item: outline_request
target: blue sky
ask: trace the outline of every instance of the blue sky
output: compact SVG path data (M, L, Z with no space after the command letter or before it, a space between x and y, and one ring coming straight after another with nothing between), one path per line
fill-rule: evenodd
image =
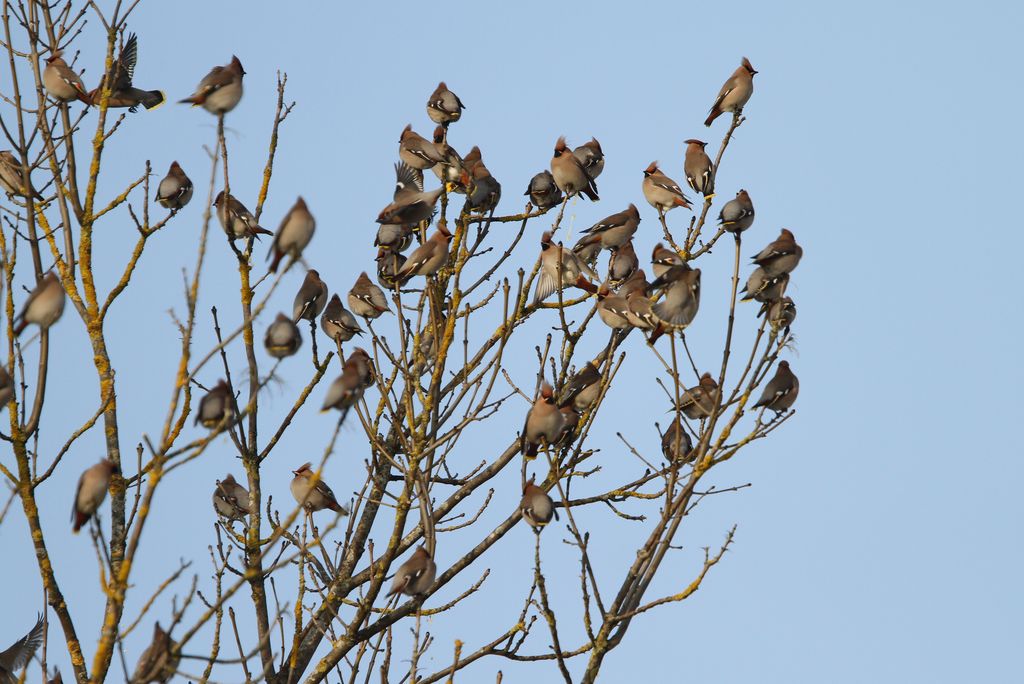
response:
M184 98L208 68L238 54L247 70L245 99L229 119L233 192L253 205L273 112L275 70L285 70L296 109L285 125L264 225L272 228L300 193L319 220L312 259L331 286L344 292L372 262L373 217L388 200L399 132L409 121L424 135L432 129L422 105L442 78L468 105L450 140L461 152L478 143L505 192L500 214L520 210L529 176L547 166L553 142L562 133L577 144L597 135L607 155L599 205L572 204L569 218L577 231L634 201L642 208L636 251L646 257L658 236L654 211L640 201L641 171L654 158L681 181L683 139L706 136L716 148L726 124L700 125L718 88L746 54L758 70L754 97L717 180L720 199L745 186L757 204L758 220L744 238L745 256L790 227L806 250L789 292L799 306L796 348L789 358L802 383L796 417L711 476L716 485L754 483L744 491L710 498L684 526L681 551L651 592L674 592L688 582L703 546L716 546L733 523L739 524L735 545L693 598L635 621L624 645L606 660L603 681L688 679L715 682L1009 681L1020 672L1022 537L1024 456L1011 428L1024 369L1017 354L1020 306L1010 280L1024 247L1010 199L1019 193L1021 145L1016 45L1023 12L1013 3L853 5L738 3L697 8L668 3L639 7L597 2L568 14L542 3L383 6L318 3L299 13L269 4L191 3L141 5L130 28L141 36L135 84ZM212 143L214 118L180 104L130 116L109 149L101 191L115 192L150 158L159 174L177 158L197 183L193 204L149 248L137 288L124 294L109 324L122 404L122 452L162 426L178 340L166 310L181 307L181 267L192 268L208 168L202 145ZM226 440L167 484L156 504L175 508L148 530L130 611L186 556L205 574L212 515L206 500L214 479L241 470ZM450 589L457 593L489 566L505 598L430 621L438 642L428 672L449 661L452 638L468 641L504 630L528 586L533 536L522 527ZM44 523L65 592L85 634L100 623L92 549L67 531L67 504L80 468L68 467L42 491ZM95 376L71 308L60 325L40 450L52 450L96 408ZM612 389L608 418L594 436L613 475L637 470L613 435L619 429L643 449L657 448L651 419L658 361L632 339L626 365L633 377ZM25 587L7 598L0 646L21 635L39 607L35 563L25 528L12 515L0 529L10 575ZM692 335L697 355L712 364L721 340L730 250L721 248L704 260L704 302ZM287 471L321 453L332 422L310 412L265 467L271 495L287 502ZM645 530L596 514L589 518L607 593L618 582ZM237 322L237 278L226 245L211 241L200 320L212 304ZM545 569L566 589L555 605L571 612L578 604L578 566L553 527L544 536ZM350 428L326 475L336 491L350 492L367 450ZM128 219L110 222L98 238L111 283L135 237ZM284 389L263 403L277 416L308 377L308 362L292 359ZM100 432L91 432L68 457L85 468L103 453ZM493 436L478 429L461 445L467 465L485 458ZM485 661L467 679L487 682L500 667L513 682L528 676L509 662ZM497 517L518 500L513 478L496 498ZM102 48L80 40L93 84ZM274 302L287 308L302 275L292 273ZM532 264L542 223L536 223L519 251ZM510 438L520 426L525 404L501 415ZM511 362L509 373L528 384L534 366ZM754 314L742 308L739 337L747 340ZM149 636L128 639L130 665ZM458 556L440 542L438 565ZM531 653L550 643L538 630ZM554 668L533 677L554 681Z

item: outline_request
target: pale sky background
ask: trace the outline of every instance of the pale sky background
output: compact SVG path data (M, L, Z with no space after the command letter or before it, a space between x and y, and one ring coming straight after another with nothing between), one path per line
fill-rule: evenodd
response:
M930 3L634 5L594 2L565 14L548 3L347 4L214 3L150 1L139 8L130 27L141 36L136 86L164 89L172 101L187 95L210 67L238 55L246 68L246 97L229 118L233 192L253 206L273 113L275 70L288 72L288 96L300 103L285 124L264 224L273 229L300 192L319 221L310 257L331 287L343 293L372 262L373 219L389 198L399 133L407 122L428 136L424 102L443 78L468 106L449 138L461 152L478 143L505 192L499 214L518 212L529 176L547 166L555 138L564 133L574 145L597 135L607 155L599 205L572 204L575 231L635 202L642 208L636 251L645 258L661 233L640 192L641 170L654 158L681 182L683 139L698 136L716 149L728 123L701 125L714 94L745 54L758 70L755 93L718 177L719 205L741 186L751 191L759 217L743 241L747 257L789 226L806 250L789 292L799 307L792 364L802 388L794 419L708 478L718 487L751 482L754 487L710 499L693 513L648 598L680 590L692 577L703 546L719 544L732 523L739 524L734 547L691 600L644 615L606 661L601 681L806 682L1021 681L1024 462L1012 428L1024 370L1018 356L1021 307L1009 277L1024 249L1013 197L1020 193L1019 59L1011 50L1024 26L1017 3ZM148 247L138 285L121 298L107 326L118 375L123 454L163 424L179 339L165 312L182 309L180 269L191 268L209 173L203 146L214 140L214 117L181 104L129 116L105 157L104 193L115 192L150 159L158 176L177 158L198 186L192 204ZM129 600L129 618L182 557L193 559L206 590L213 516L208 500L215 478L241 470L226 437L161 488ZM489 566L488 605L470 602L428 624L438 643L421 665L427 674L450 662L453 638L472 649L511 626L530 582L533 536L522 524L428 605L460 593ZM81 633L95 635L100 619L94 554L86 535L72 538L66 518L78 473L102 454L100 430L83 438L39 494L50 550ZM626 368L634 379L617 382L591 444L602 446L601 464L621 481L641 468L613 437L617 430L658 459L652 417L668 408L653 381L660 365L638 340L629 340ZM98 393L80 322L70 306L54 331L56 347L40 446L45 459L96 409ZM0 648L24 634L43 602L27 531L15 511L0 528L7 592L0 624ZM732 248L724 245L704 260L704 302L690 337L701 365L718 365ZM265 466L264 490L289 507L288 471L321 454L334 420L309 410ZM647 528L595 511L588 518L605 594L613 593ZM217 230L210 243L197 351L209 348L209 307L217 303L227 327L239 319L234 261ZM555 526L543 533L545 573L559 588L556 611L578 612L578 564ZM521 401L460 445L466 470L515 436L527 406ZM282 366L287 385L262 403L264 439L309 377L308 334L303 351ZM367 449L351 426L324 474L340 497L351 493ZM110 286L137 234L125 217L100 229L98 265ZM491 658L464 672L465 681L493 681L497 668L512 682L557 680L553 663L534 671ZM516 505L518 474L502 480L478 537ZM94 85L103 50L93 20L78 46ZM153 619L169 619L164 601L128 641L129 668L148 641ZM258 330L290 302L302 274L290 273ZM438 566L457 558L469 536L439 540ZM544 220L530 224L520 260L532 265ZM531 387L535 365L510 358L509 374ZM523 652L543 652L551 639L539 624ZM740 309L740 339L748 339L754 309ZM522 358L551 322L543 321L521 345ZM587 342L594 351L607 339L598 325ZM563 643L578 645L580 636L567 625ZM50 639L51 663L62 645L55 632ZM201 380L214 383L221 372L211 365ZM238 671L222 670L221 681L240 681ZM240 347L232 352L233 369L245 363ZM671 224L680 228L690 216L676 211ZM245 616L246 596L233 603Z

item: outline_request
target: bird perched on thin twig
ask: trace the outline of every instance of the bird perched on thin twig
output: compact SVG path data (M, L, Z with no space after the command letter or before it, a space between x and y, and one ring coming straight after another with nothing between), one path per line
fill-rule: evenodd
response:
M290 485L291 492L297 503L305 509L307 513L311 513L327 509L331 510L342 515L347 515L348 511L339 504L331 488L313 471L311 463L307 462L293 472L295 476Z
M581 163L591 178L596 180L603 170L605 165L605 158L600 143L593 136L591 140L577 147L573 150L573 154Z
M92 104L90 97L79 74L70 67L63 58L62 50L58 50L46 59L46 64L42 76L43 85L49 94L61 102L68 102L78 100L88 105Z
M795 240L794 233L783 227L778 238L768 245L756 255L752 257L753 262L764 269L767 275L772 276L792 272L799 263L803 253L803 249Z
M0 151L0 186L8 196L32 197L37 200L43 200L42 195L33 188L30 178L26 186L23 171L23 166L10 150Z
M323 312L320 322L321 328L328 338L338 343L346 342L356 335L362 335L364 331L360 327L354 315L344 307L338 294L334 294L329 301Z
M326 306L328 299L328 287L320 278L318 271L314 269L309 269L293 301L293 321L297 323L301 319L313 321L322 313Z
M665 247L660 241L653 250L651 259L652 265L652 270L656 278L658 278L665 274L668 270L675 266L685 265L685 261L674 251Z
M755 210L749 195L745 189L740 189L734 199L728 201L722 208L719 215L719 223L726 231L734 234L738 239L740 234L751 226L755 217Z
M798 396L799 388L799 382L796 376L792 373L788 361L783 360L778 363L775 375L766 385L758 402L754 404L753 408L764 407L781 414L790 409Z
M244 520L249 514L249 493L247 489L236 481L233 475L228 473L223 480L217 480L212 499L215 511L222 517L228 520Z
M368 274L364 271L359 276L347 296L349 306L353 313L368 319L375 319L384 313L390 311L384 291L370 280Z
M407 124L400 137L399 156L402 162L417 170L422 171L433 167L437 164L444 161L444 156L434 143L414 131L411 124Z
M267 328L264 339L264 346L270 356L280 359L294 355L302 345L301 333L294 321L283 313L278 313L273 323Z
M566 420L556 404L552 386L544 381L538 396L528 413L525 422L521 438L521 448L524 455L527 459L536 458L539 445L549 446L555 444L562 435Z
M300 196L284 217L279 228L274 237L268 256L273 255L273 259L270 266L270 272L276 273L281 262L285 256L290 256L295 260L301 258L303 251L311 241L316 227L316 222L304 199Z
M65 292L60 280L56 273L50 270L39 282L29 295L15 319L14 335L19 336L29 324L35 324L45 331L61 318L65 303Z
M219 426L223 422L232 420L239 414L235 399L227 382L222 379L201 398L196 414L195 424L199 424L209 429L213 429Z
M582 163L569 149L563 136L558 138L550 165L552 175L558 188L569 197L579 193L583 194L590 200L595 201L599 199L596 183Z
M231 242L238 239L253 238L259 239L260 235L273 235L272 231L265 229L259 225L254 215L238 200L233 195L227 194L222 190L217 195L213 204L217 209L218 220Z
M80 530L96 512L106 497L112 475L119 470L109 459L103 459L96 464L85 470L79 478L72 510L73 533L77 534Z
M745 56L739 66L721 88L705 122L705 126L710 127L716 118L726 111L739 115L753 93L753 76L758 73L752 66L749 60Z
M133 80L138 54L137 37L133 32L124 44L106 76L102 79L98 87L89 94L90 102L98 106L101 101L103 89L108 86L111 90L107 105L111 108L127 108L134 114L140 104L147 110L153 109L163 104L166 98L161 90L144 90L133 87Z
M523 194L530 198L530 202L536 207L541 210L547 210L559 204L563 201L563 196L561 191L556 184L554 179L550 171L544 170L533 177L530 182L527 189Z
M426 107L429 118L436 124L440 124L446 128L452 123L458 121L465 106L456 94L449 90L445 82L441 81L428 100Z
M181 103L188 103L194 106L201 106L210 113L217 115L222 115L234 109L242 98L243 92L243 78L246 73L243 68L241 63L237 56L232 56L231 62L224 66L215 66L201 81L192 95L179 101Z
M790 278L789 273L771 274L763 267L758 267L751 274L742 291L741 301L754 300L760 302L767 302L783 297Z
M707 143L696 139L689 139L685 141L687 146L684 155L684 171L688 185L695 191L707 197L714 194L714 170L712 162L705 150Z
M656 161L650 163L644 172L644 179L642 183L642 190L646 200L662 215L679 206L689 209L691 205L688 199L678 184L662 172Z
M663 454L670 463L683 463L691 461L695 458L692 445L692 440L689 434L683 426L681 420L677 416L662 436L661 446Z
M139 659L129 684L165 684L175 675L180 659L180 654L177 650L178 644L171 638L169 633L164 631L158 621L154 626L154 633L152 641L142 654Z
M167 174L161 181L155 198L158 203L165 208L176 211L184 207L191 200L193 193L193 184L176 160L170 166Z
M43 617L41 614L32 629L23 637L15 642L9 647L0 653L0 684L14 684L20 680L14 674L27 665L43 640Z
M783 328L788 333L791 326L795 320L797 312L794 301L789 297L784 297L773 300L764 303L760 312L759 316L763 314L767 316L767 320L774 333Z
M532 476L523 489L523 495L519 506L523 519L538 532L554 518L558 519L554 503L549 495L541 488L535 484L535 476Z
M437 229L426 241L410 254L405 262L398 271L397 276L400 281L404 282L414 276L430 276L434 275L449 263L449 243L452 236L443 224L443 222L439 222Z
M410 558L401 565L395 575L387 596L391 596L397 593L401 593L410 596L415 596L425 593L434 582L436 574L436 565L425 547L421 546L414 552Z
M706 372L701 375L697 386L684 390L678 408L688 419L695 420L707 418L711 415L721 398L721 391L717 382L710 373Z
M636 204L630 203L626 209L609 216L582 231L584 236L576 245L580 246L598 244L605 249L612 249L620 247L627 243L635 233L641 220Z

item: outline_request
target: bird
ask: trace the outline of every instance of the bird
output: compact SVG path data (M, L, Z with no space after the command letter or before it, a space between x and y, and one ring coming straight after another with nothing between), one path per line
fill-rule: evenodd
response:
M626 209L605 218L581 232L586 236L580 240L578 245L586 245L600 243L602 248L609 249L620 247L630 240L637 230L641 219L636 204L630 203Z
M14 395L14 383L6 367L0 364L0 408L5 407L10 402Z
M53 672L53 676L47 680L47 684L63 684L62 676L58 669L55 667Z
M618 286L618 294L627 298L635 291L641 291L646 297L649 291L650 285L642 268L637 270Z
M659 323L648 341L652 344L668 329L683 329L690 325L699 310L701 270L682 265L673 267L651 284L652 290L665 289L665 298L653 306L653 311Z
M753 76L758 73L747 58L743 57L741 64L723 85L704 123L709 128L716 118L725 112L731 112L735 115L739 115L753 93Z
M264 341L265 348L270 356L279 359L285 358L295 354L302 345L302 337L298 326L285 313L278 313L274 321L266 330Z
M532 204L540 210L547 210L563 202L563 194L556 184L550 171L545 170L533 176L524 195L529 197Z
M165 684L175 675L180 659L180 654L177 650L179 645L161 627L156 621L152 641L143 652L138 661L129 684Z
M19 336L29 324L35 324L45 331L61 318L65 304L65 292L60 280L55 272L49 271L29 294L19 313L16 317L14 331L15 336Z
M581 162L569 149L563 136L558 138L550 164L550 170L558 188L569 197L579 193L583 194L590 200L595 201L599 199L597 187L595 182Z
M416 170L401 161L395 165L396 175L396 187L392 202L379 213L376 223L385 224L398 224L405 225L416 224L429 219L433 216L435 205L442 192L443 188L425 192L422 185L422 179Z
M80 477L77 486L71 517L73 525L73 531L76 535L80 530L96 512L106 497L112 475L118 470L114 463L107 459L102 459L96 464L85 470Z
M397 273L408 259L400 253L389 248L381 247L375 259L377 266L377 274L378 282L385 287L392 288L400 284L400 280Z
M349 411L362 397L366 388L374 385L374 378L372 366L368 354L362 348L356 348L343 363L341 375L334 381L328 389L320 412L324 412L332 408L339 410L342 414L339 422L343 423Z
M20 680L15 674L29 663L35 652L43 642L43 616L39 615L36 623L27 634L0 653L0 684L15 684Z
M175 211L179 210L189 203L193 194L193 184L177 161L172 161L166 176L160 182L155 199L162 207Z
M632 240L628 240L624 244L611 248L611 256L609 260L609 279L613 282L618 283L626 280L639 268L639 261Z
M133 32L123 45L117 58L112 64L110 70L101 81L98 87L89 93L88 98L92 104L99 106L104 88L110 87L110 93L107 103L108 108L127 108L134 114L140 104L147 110L153 109L164 103L166 98L161 90L144 90L133 87L134 71L136 66L138 51L137 36Z
M599 397L602 387L602 375L594 363L589 361L571 377L562 390L559 404L563 406L570 405L578 412L584 412L590 409Z
M349 512L339 504L332 490L324 481L319 478L319 474L313 471L311 463L307 462L292 472L295 476L292 481L290 487L291 492L297 503L309 514L327 509L346 516Z
M646 330L656 330L661 324L654 311L652 303L645 289L634 289L625 297L626 305L625 316L628 322L634 327Z
M235 520L244 520L249 514L249 493L247 489L236 481L230 472L224 479L217 481L212 497L212 501L217 514L230 521Z
M741 301L755 300L763 303L783 297L790 278L788 273L770 275L764 267L758 267L751 274L742 291Z
M673 267L678 266L685 265L685 261L674 251L666 247L660 241L653 249L651 258L652 266L652 270L656 278L660 277Z
M693 451L692 440L689 434L682 425L682 421L677 416L662 436L661 446L663 454L670 463L685 463L691 461L696 457Z
M752 258L753 262L764 269L767 275L773 276L793 272L802 257L803 249L795 240L793 233L787 229L783 227L778 238L767 246Z
M395 252L401 252L408 248L411 244L416 232L415 226L411 225L393 224L386 224L379 224L377 235L374 242L374 246L387 248Z
M577 147L573 150L573 154L581 163L592 179L596 179L604 169L605 161L602 149L596 138L592 137L591 140Z
M213 203L217 210L218 220L231 241L246 238L257 238L261 235L272 235L272 232L260 226L252 213L238 200L233 195L227 194L223 190L218 193Z
M676 418L662 436L662 453L670 463L690 463L696 456L693 452L693 441L690 437L690 433L683 427L683 423L678 416Z
M563 415L564 419L564 424L559 437L555 442L560 446L567 446L572 443L576 430L579 426L580 414L571 404L559 406L559 410Z
M435 124L439 124L446 128L452 123L459 120L465 106L454 92L450 91L444 81L441 81L428 100L426 107L428 116Z
M766 314L768 323L774 332L784 328L787 333L790 327L795 320L797 311L795 304L790 297L782 297L764 303L759 314Z
M346 342L356 335L362 335L364 331L360 328L354 315L344 307L339 294L334 294L329 301L323 312L320 322L321 328L328 338L338 343Z
M18 196L26 198L32 197L37 200L42 200L43 196L33 188L30 179L26 182L22 163L8 150L0 151L0 186L8 196Z
M322 313L326 306L328 299L328 287L320 278L318 271L314 269L309 269L293 301L293 315L292 320L297 323L301 319L313 321Z
M207 111L215 115L223 115L233 110L242 98L243 92L243 78L246 73L238 57L233 55L231 62L224 66L215 66L200 82L192 95L178 102L183 103L190 103L193 107L201 106Z
M723 229L737 236L752 225L755 215L754 207L748 193L745 189L740 189L734 199L728 201L722 208L719 215L719 223Z
M629 306L623 296L612 293L606 285L602 285L597 292L597 312L602 321L613 330L619 331L629 329L632 325L626 315Z
M425 547L421 546L400 566L395 575L391 586L387 594L388 597L398 593L413 596L424 594L434 582L436 575L436 565Z
M687 145L684 156L684 172L688 185L695 191L707 197L714 194L714 170L712 162L705 150L707 143L696 139L689 139L685 141Z
M230 420L237 416L238 412L234 397L230 388L226 381L222 379L202 397L199 403L194 424L199 424L209 429L214 429L226 420Z
M399 156L402 162L415 169L422 171L433 167L444 160L444 156L434 143L426 139L411 129L413 125L409 124L403 130L400 137Z
M553 243L551 232L546 230L541 237L541 265L538 276L534 299L535 304L541 302L557 290L575 286L592 293L597 291L597 287L587 280L589 279L598 280L597 274L570 250L564 249L560 243Z
M482 162L473 167L470 179L465 179L464 184L469 188L468 197L468 204L470 208L482 214L490 212L496 208L501 196L501 186Z
M681 396L678 408L686 417L692 420L697 420L710 417L721 398L721 391L717 382L710 373L706 372L701 375L697 386L685 389Z
M535 479L533 475L523 488L523 494L519 508L523 518L537 532L552 521L557 515L552 499L543 489L535 484Z
M62 50L56 50L46 60L46 66L43 71L42 78L44 87L49 94L60 102L69 102L78 100L88 105L92 104L90 97L79 74L70 67L63 58Z
M778 363L775 374L765 387L759 400L754 404L753 408L764 407L779 413L789 410L796 400L799 390L799 383L797 378L790 368L788 361L783 360Z
M463 159L462 163L463 169L467 174L471 174L474 167L482 162L482 154L478 146L474 145Z
M643 194L648 203L662 215L678 206L689 209L692 205L677 183L663 173L658 167L658 163L655 161L650 163L644 172L642 187Z
M439 224L436 231L416 249L412 252L397 273L397 277L402 283L415 276L429 276L434 275L449 263L449 242L452 236L443 224Z
M456 150L447 143L445 127L439 125L435 129L431 140L441 157L441 161L433 166L431 168L437 178L444 184L460 185L463 168L463 159ZM454 187L452 189L459 190Z
M385 294L382 289L373 283L365 271L359 276L347 296L348 303L353 313L368 319L375 319L386 312L390 312Z
M535 458L538 451L538 446L542 444L546 446L555 444L562 435L566 419L556 404L552 386L545 381L538 396L527 415L521 438L521 450L527 459Z
M345 362L355 369L355 374L360 387L364 389L371 387L375 384L375 378L372 360L367 352L362 347L355 347Z
M276 273L281 262L286 255L290 255L294 260L298 260L312 239L316 226L316 222L303 197L299 196L294 204L284 217L278 230L275 234L268 256L273 255L273 259L270 266L270 272Z

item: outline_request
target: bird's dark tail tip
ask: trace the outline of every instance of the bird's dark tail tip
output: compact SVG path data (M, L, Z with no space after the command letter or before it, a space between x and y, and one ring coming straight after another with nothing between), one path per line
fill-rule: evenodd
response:
M151 110L157 108L166 102L166 96L161 90L154 90L150 91L147 91L142 98L141 102L147 110Z

